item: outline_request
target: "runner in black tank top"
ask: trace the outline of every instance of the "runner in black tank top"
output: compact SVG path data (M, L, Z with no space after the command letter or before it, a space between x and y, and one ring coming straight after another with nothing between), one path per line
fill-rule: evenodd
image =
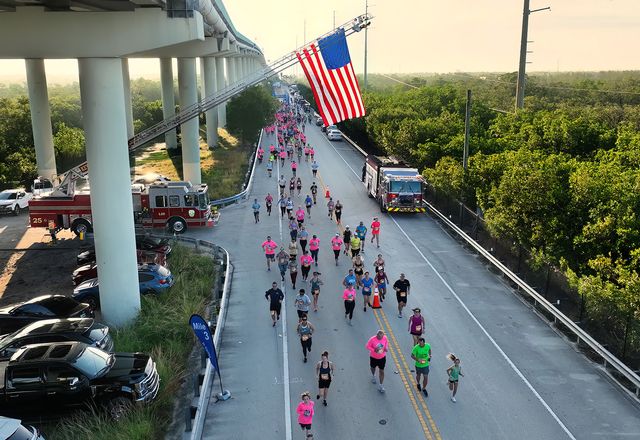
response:
M329 353L326 351L322 353L321 360L317 363L316 368L316 373L318 376L318 386L319 390L316 398L319 399L322 395L323 401L323 405L327 407L327 400L328 392L334 372L334 367L333 363L328 360Z

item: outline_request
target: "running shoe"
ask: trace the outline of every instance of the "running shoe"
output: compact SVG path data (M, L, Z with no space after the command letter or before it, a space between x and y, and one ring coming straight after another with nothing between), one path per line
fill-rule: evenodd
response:
M422 389L420 384L418 382L417 387L418 391L421 391Z
M377 381L376 380L375 376L372 376L371 381L371 383L376 384Z
M425 397L428 397L428 393L426 389L426 388L422 390L423 393Z
M455 397L452 396L451 399L451 401L455 403L456 402L457 402Z

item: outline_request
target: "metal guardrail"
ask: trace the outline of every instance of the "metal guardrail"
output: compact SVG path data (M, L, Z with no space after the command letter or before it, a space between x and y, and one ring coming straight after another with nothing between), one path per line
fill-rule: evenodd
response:
M255 171L257 160L257 151L260 147L264 131L262 128L260 132L259 138L256 145L256 149L252 155L251 160L252 164L247 172L248 181L246 177L245 180L244 189L240 193L224 198L215 200L210 202L210 206L218 206L223 207L230 204L246 199L252 188Z
M576 336L578 345L582 341L603 359L605 368L610 367L614 369L635 388L635 396L640 398L640 376L621 361L552 304L503 264L488 251L429 203L427 203L428 208L449 227L499 270L508 278L532 298L536 306L540 305L547 312L553 316L554 324L561 323ZM344 134L343 138L348 142L361 154L366 157L367 153Z

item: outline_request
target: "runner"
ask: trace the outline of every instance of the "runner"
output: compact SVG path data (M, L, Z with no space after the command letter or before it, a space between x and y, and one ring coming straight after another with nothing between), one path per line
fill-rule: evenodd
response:
M291 168L293 176L294 177L296 177L297 167L298 166L296 161L294 160L292 160L291 163Z
M342 284L344 287L348 287L350 285L356 286L356 277L354 273L354 272L353 268L349 269L348 273L344 278Z
M456 357L453 353L449 353L447 358L454 363L446 370L448 375L448 383L450 391L452 391L451 401L455 403L456 401L455 395L457 394L459 377L464 377L460 364L460 358Z
M348 255L348 252L350 248L350 244L352 233L347 224L343 233L344 253L346 255Z
M281 167L284 167L285 161L286 157L287 159L287 155L286 151L282 150L279 153L279 158L281 163Z
M290 255L285 251L284 247L280 247L280 252L276 255L276 259L281 276L282 281L284 281L284 277L288 267L288 263L290 259Z
M358 255L359 255L360 251L361 240L354 234L353 234L350 241L351 253L352 258Z
M296 180L296 185L297 195L300 196L302 188L302 182L300 177L299 176Z
M316 374L318 377L318 388L319 390L316 398L319 399L322 397L324 407L328 406L327 401L328 392L334 372L334 364L328 360L330 354L326 351L324 351L321 356L321 360L317 363L316 368Z
M293 178L292 176L289 182L289 195L292 197L294 194L295 189L295 185L296 181L295 180L295 175Z
M335 207L335 203L331 197L329 197L329 200L327 204L328 214L328 216L331 220L333 217L333 212Z
M268 173L268 177L271 178L272 176L273 166L273 162L274 156L272 155L270 155L269 160L267 163L266 168Z
M319 167L319 164L314 160L311 165L313 177L316 178Z
M304 147L305 161L308 162L309 160L310 150L307 145Z
M352 326L352 321L354 309L355 309L356 291L354 287L354 283L349 283L346 288L343 292L343 296L342 297L344 301L345 311L345 319L348 319L348 324Z
M302 157L303 151L301 146L299 146L296 148L297 152L298 163L301 163L302 161Z
M272 207L273 201L273 197L269 192L265 198L266 209L269 217L271 214Z
M386 290L386 286L389 281L387 276L383 269L379 267L378 273L375 275L374 280L375 281L380 294L380 298L381 302L385 300Z
M352 261L355 277L356 275L356 287L357 287L361 286L361 282L364 271L364 261L360 255L359 254L352 257Z
M318 265L318 255L320 243L320 241L315 234L314 234L309 242L309 249L314 260L316 268Z
M384 258L383 260L382 254L378 254L377 258L374 262L373 264L374 266L374 272L377 274L380 268L384 269L385 263Z
M302 318L307 316L311 302L310 298L306 294L304 289L300 289L295 299L295 304L299 320L299 322Z
M310 155L312 161L314 161L315 151L313 147L310 147L309 151Z
M286 204L287 216L289 219L292 215L292 213L294 206L294 204L290 197L291 196L287 197Z
M378 217L374 217L372 222L371 225L371 229L372 235L371 242L372 244L375 238L377 248L381 247L379 245L380 225L381 227Z
M364 225L362 221L360 221L358 226L356 227L355 232L356 236L361 240L361 251L364 255L365 250L364 250L366 239L367 228Z
M280 319L281 305L284 298L284 295L280 288L279 289L275 280L272 284L272 288L265 292L265 297L270 303L270 313L272 320L272 326L276 326L276 321Z
M318 300L320 292L320 286L324 284L320 278L320 273L314 270L311 280L310 279L312 298L313 296L313 303L314 311L317 312L318 310Z
M260 245L264 249L267 265L267 270L270 271L270 263L275 260L275 250L279 246L272 240L270 236L267 236L266 240Z
M287 202L286 197L285 199L284 194L282 194L277 203L280 208L281 216L282 217L284 218L286 210Z
M264 149L261 147L259 147L257 151L258 160L260 164L262 163L264 154Z
M305 216L305 210L301 207L303 206L299 206L296 212L296 219L298 224L298 228L301 228L304 222Z
M280 194L284 196L285 192L286 181L284 177L284 175L281 175L279 180L278 181L279 188L280 190Z
M297 327L297 332L300 337L301 344L304 358L303 362L307 364L307 352L311 352L312 340L312 335L315 330L314 326L308 321L307 313L300 317L300 320Z
M311 193L313 198L313 202L314 206L316 204L317 194L318 191L317 186L315 182L313 182L310 188Z
M256 225L259 221L260 205L257 200L258 199L254 199L254 202L252 206L254 217L254 218Z
M401 318L403 317L402 313L402 309L406 306L407 298L410 293L410 283L408 279L406 279L404 273L401 273L399 279L395 281L393 287L396 292L396 296L398 304L398 317Z
M408 331L412 336L414 345L418 344L418 339L424 334L425 322L424 318L421 314L420 308L413 308L413 315L409 318L408 327Z
M364 276L361 281L362 287L362 292L364 304L364 312L368 311L367 310L367 306L371 307L370 298L372 292L372 288L374 281L370 276L368 271L364 273Z
M384 370L386 362L386 354L388 350L388 342L387 338L382 330L378 330L376 334L369 339L365 347L369 350L370 358L370 368L372 377L371 379L372 383L376 384L375 370L378 369L379 382L378 389L382 394L386 391L383 386L384 378Z
M306 283L311 267L313 263L313 259L306 250L303 250L303 254L300 258L301 269L302 275L302 281Z
M410 356L415 362L417 389L423 393L425 397L428 397L427 386L428 382L429 366L431 355L431 349L430 345L425 343L425 339L422 337L418 337L418 344L414 346ZM421 375L423 378L421 387L420 380Z
M290 256L290 260L296 260L297 258L297 244L295 239L292 239L288 246L288 252Z
M291 240L296 241L297 239L298 227L299 223L292 215L289 219L289 228L291 239Z
M311 430L314 412L314 402L310 400L310 392L304 392L301 396L301 401L298 405L296 409L298 416L298 422L306 436L307 439L309 439L310 431Z
M332 249L334 253L335 263L337 267L338 263L338 262L343 243L343 241L340 237L340 233L336 233L334 237L332 238L331 243Z
M340 224L341 222L341 218L343 206L339 200L338 199L335 205L335 215L337 224Z
M293 290L294 289L296 288L296 281L298 273L298 269L297 262L294 255L289 261L288 266L288 267Z
M305 199L305 204L308 216L311 217L311 209L313 204L313 200L308 193Z
M304 226L301 226L300 230L298 232L298 237L302 251L305 253L309 235Z

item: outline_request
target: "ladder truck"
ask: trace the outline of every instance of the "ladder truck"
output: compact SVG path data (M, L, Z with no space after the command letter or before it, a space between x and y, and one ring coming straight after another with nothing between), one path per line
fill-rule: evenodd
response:
M190 182L157 182L143 187L132 185L132 194L134 205L134 218L139 225L155 227L166 227L171 233L182 233L190 227L214 225L205 183L195 188ZM92 231L92 222L90 202L90 190L78 184L89 180L89 168L86 161L59 176L59 184L52 192L36 197L29 202L30 227L43 227L56 230L71 229L77 234ZM299 62L296 54L304 48L306 44L292 52L264 67L260 70L182 110L171 117L133 136L127 143L130 153L147 143L226 101L247 89L293 66ZM372 18L371 14L362 14L340 26L348 36L368 27ZM334 33L335 29L318 38L322 38Z

